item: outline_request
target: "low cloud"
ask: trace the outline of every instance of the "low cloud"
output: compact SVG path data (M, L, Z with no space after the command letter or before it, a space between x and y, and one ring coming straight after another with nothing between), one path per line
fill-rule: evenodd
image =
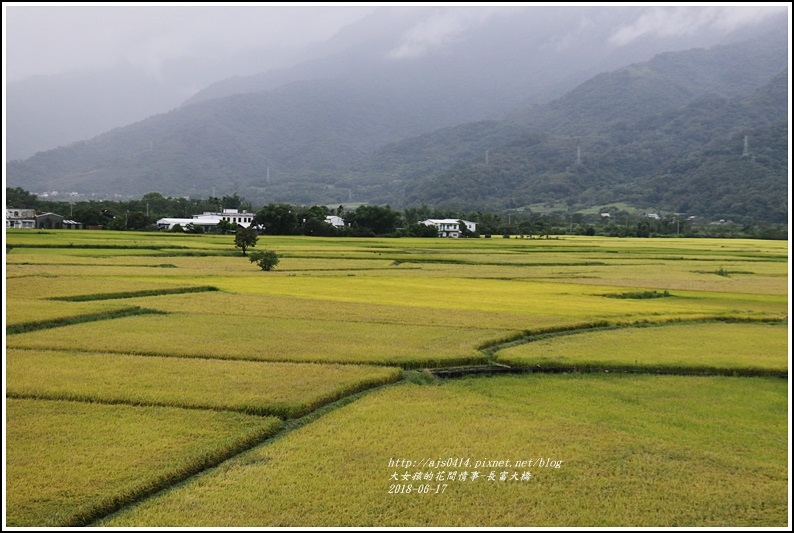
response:
M720 31L727 33L738 28L755 24L771 16L777 15L785 11L786 7L676 7L672 8L655 8L640 16L633 24L621 27L609 39L610 44L621 46L643 37L671 37L692 35L699 31Z
M441 48L457 39L470 29L479 26L495 15L503 15L511 11L504 8L475 7L467 8L455 7L436 10L426 18L409 29L403 36L400 43L388 53L388 57L395 59L403 59L421 57Z
M343 27L374 11L374 7L364 5L360 6L218 5L70 5L34 5L4 6L4 18L8 75L11 80L32 76L111 67L125 62L156 75L167 62L182 58L220 57L242 50L256 48L281 49L296 48L328 39Z

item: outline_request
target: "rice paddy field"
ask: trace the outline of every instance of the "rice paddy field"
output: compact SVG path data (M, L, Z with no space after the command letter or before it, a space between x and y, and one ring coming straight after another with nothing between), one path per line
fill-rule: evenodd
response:
M790 355L788 243L781 241L572 237L553 239L371 239L260 237L257 247L275 250L282 260L274 271L263 272L234 248L234 236L95 231L6 230L5 279L5 526L192 527L790 527Z

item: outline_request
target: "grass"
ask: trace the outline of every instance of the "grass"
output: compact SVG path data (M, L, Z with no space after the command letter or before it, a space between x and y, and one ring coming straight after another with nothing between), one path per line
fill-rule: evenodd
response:
M67 296L55 297L51 298L52 300L69 301L90 301L146 297L153 296L159 296L173 294L179 294L214 291L219 290L211 286L198 286L196 287L163 288L152 290L143 290L112 293L88 294Z
M14 527L43 527L84 525L94 519L185 478L240 452L277 431L281 424L277 418L256 417L235 413L190 410L156 407L109 406L105 405L7 398L6 525Z
M667 291L659 292L654 290L654 291L631 292L627 293L607 294L606 297L622 299L643 299L662 298L674 296Z
M17 334L62 327L77 324L122 318L131 316L150 315L150 314L161 315L166 313L155 310L134 306L88 314L81 314L43 320L34 320L26 322L20 322L6 327L6 335Z
M101 521L100 526L272 527L377 526L386 527L458 527L785 526L787 518L787 383L780 379L764 378L541 375L464 379L435 386L408 385L375 392L269 445L262 445L214 470ZM456 471L444 494L389 494L390 485L403 483L402 474L420 474L435 474ZM389 467L390 459L445 459L454 457L471 459L468 468ZM543 458L562 462L560 468L513 467L515 461ZM512 461L502 468L473 468L476 460ZM479 471L480 479L459 481L459 473ZM519 478L526 470L533 475L527 482ZM502 471L507 472L508 480L498 482ZM497 480L486 480L492 470ZM520 480L509 481L514 472Z
M788 329L786 325L776 325L741 323L707 323L703 324L672 324L654 327L612 329L604 331L583 331L561 337L551 336L496 351L497 361L511 365L539 369L600 370L670 371L683 373L702 372L771 373L785 377L788 372Z
M9 349L7 356L7 394L11 397L27 397L138 405L152 405L219 410L231 410L258 415L269 415L290 418L301 416L325 404L358 391L398 380L402 376L399 369L368 366L301 364L186 359L162 357L142 357L94 353L18 350Z

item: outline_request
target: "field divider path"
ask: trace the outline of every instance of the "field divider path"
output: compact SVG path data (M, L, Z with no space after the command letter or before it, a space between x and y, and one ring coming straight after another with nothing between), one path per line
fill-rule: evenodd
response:
M788 378L788 372L784 371L748 368L744 369L727 369L707 366L682 368L683 367L667 367L659 365L601 365L582 363L583 364L557 365L513 366L498 364L432 369L427 370L435 377L445 379L478 376L487 376L505 374L545 373L612 373L693 376L769 377Z
M309 424L334 411L356 401L373 392L387 388L407 383L408 379L404 378L396 382L384 384L349 394L333 402L323 405L300 417L283 421L281 426L276 432L258 440L252 440L248 446L239 448L234 454L230 454L212 464L207 464L204 468L188 473L168 484L142 491L133 498L129 498L119 505L111 506L107 505L102 509L97 508L97 512L68 524L66 527L84 526L89 527L98 527L100 521L110 517L115 514L144 500L183 485L231 461L245 461L244 454L260 446L269 446Z
M84 527L129 505L154 495L191 477L202 472L215 467L227 460L264 442L270 437L271 431L266 430L247 436L225 450L220 450L213 453L209 452L195 462L171 472L166 473L141 487L126 494L119 494L103 499L90 508L76 513L64 520L63 527Z
M655 322L645 320L637 322L601 321L557 328L549 328L533 331L526 331L514 337L481 345L480 349L488 359L488 364L439 369L426 369L435 377L444 378L511 373L528 373L532 372L551 373L573 372L582 373L632 373L636 374L718 376L775 377L788 378L789 370L784 370L754 367L720 367L709 365L676 365L654 364L619 364L580 362L565 363L559 362L536 363L531 365L509 364L497 360L497 352L509 348L541 340L558 337L603 331L637 328L675 326L696 324L733 323L750 323L776 325L785 325L788 320L765 317L702 317L694 318L669 319Z
M28 322L6 326L6 336L11 335L61 327L83 323L100 321L149 314L164 315L169 313L162 311L134 306L122 309L89 314L71 316L39 321Z
M73 402L106 405L123 405L135 407L167 407L202 411L225 412L233 412L255 416L272 416L285 420L289 418L288 412L290 408L244 407L224 407L208 405L199 405L177 404L165 401L155 401L124 399L100 398L91 395L59 394L19 393L11 391L6 393L6 398L13 399L39 400Z
M49 300L74 302L91 301L144 297L168 295L218 291L219 289L213 286L196 286L194 287L181 287L135 291L131 291L112 293L102 293L78 295L52 297L48 298Z
M546 328L533 331L527 330L509 340L499 340L492 343L485 343L478 348L492 360L496 352L506 348L553 337L571 335L596 331L646 327L659 327L675 325L711 323L735 323L786 324L788 320L765 317L752 318L732 317L716 317L669 319L658 321L611 321L605 320L569 326L564 326L556 328Z

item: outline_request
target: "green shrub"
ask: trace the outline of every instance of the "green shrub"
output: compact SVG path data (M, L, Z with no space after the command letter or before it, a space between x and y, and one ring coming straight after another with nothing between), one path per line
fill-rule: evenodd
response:
M280 258L276 252L269 250L259 251L254 252L249 255L249 260L256 263L263 271L270 271L278 265Z
M603 295L608 298L631 299L643 299L660 298L673 296L666 290L662 292L658 292L654 290L655 291L632 292L628 293L610 294Z

